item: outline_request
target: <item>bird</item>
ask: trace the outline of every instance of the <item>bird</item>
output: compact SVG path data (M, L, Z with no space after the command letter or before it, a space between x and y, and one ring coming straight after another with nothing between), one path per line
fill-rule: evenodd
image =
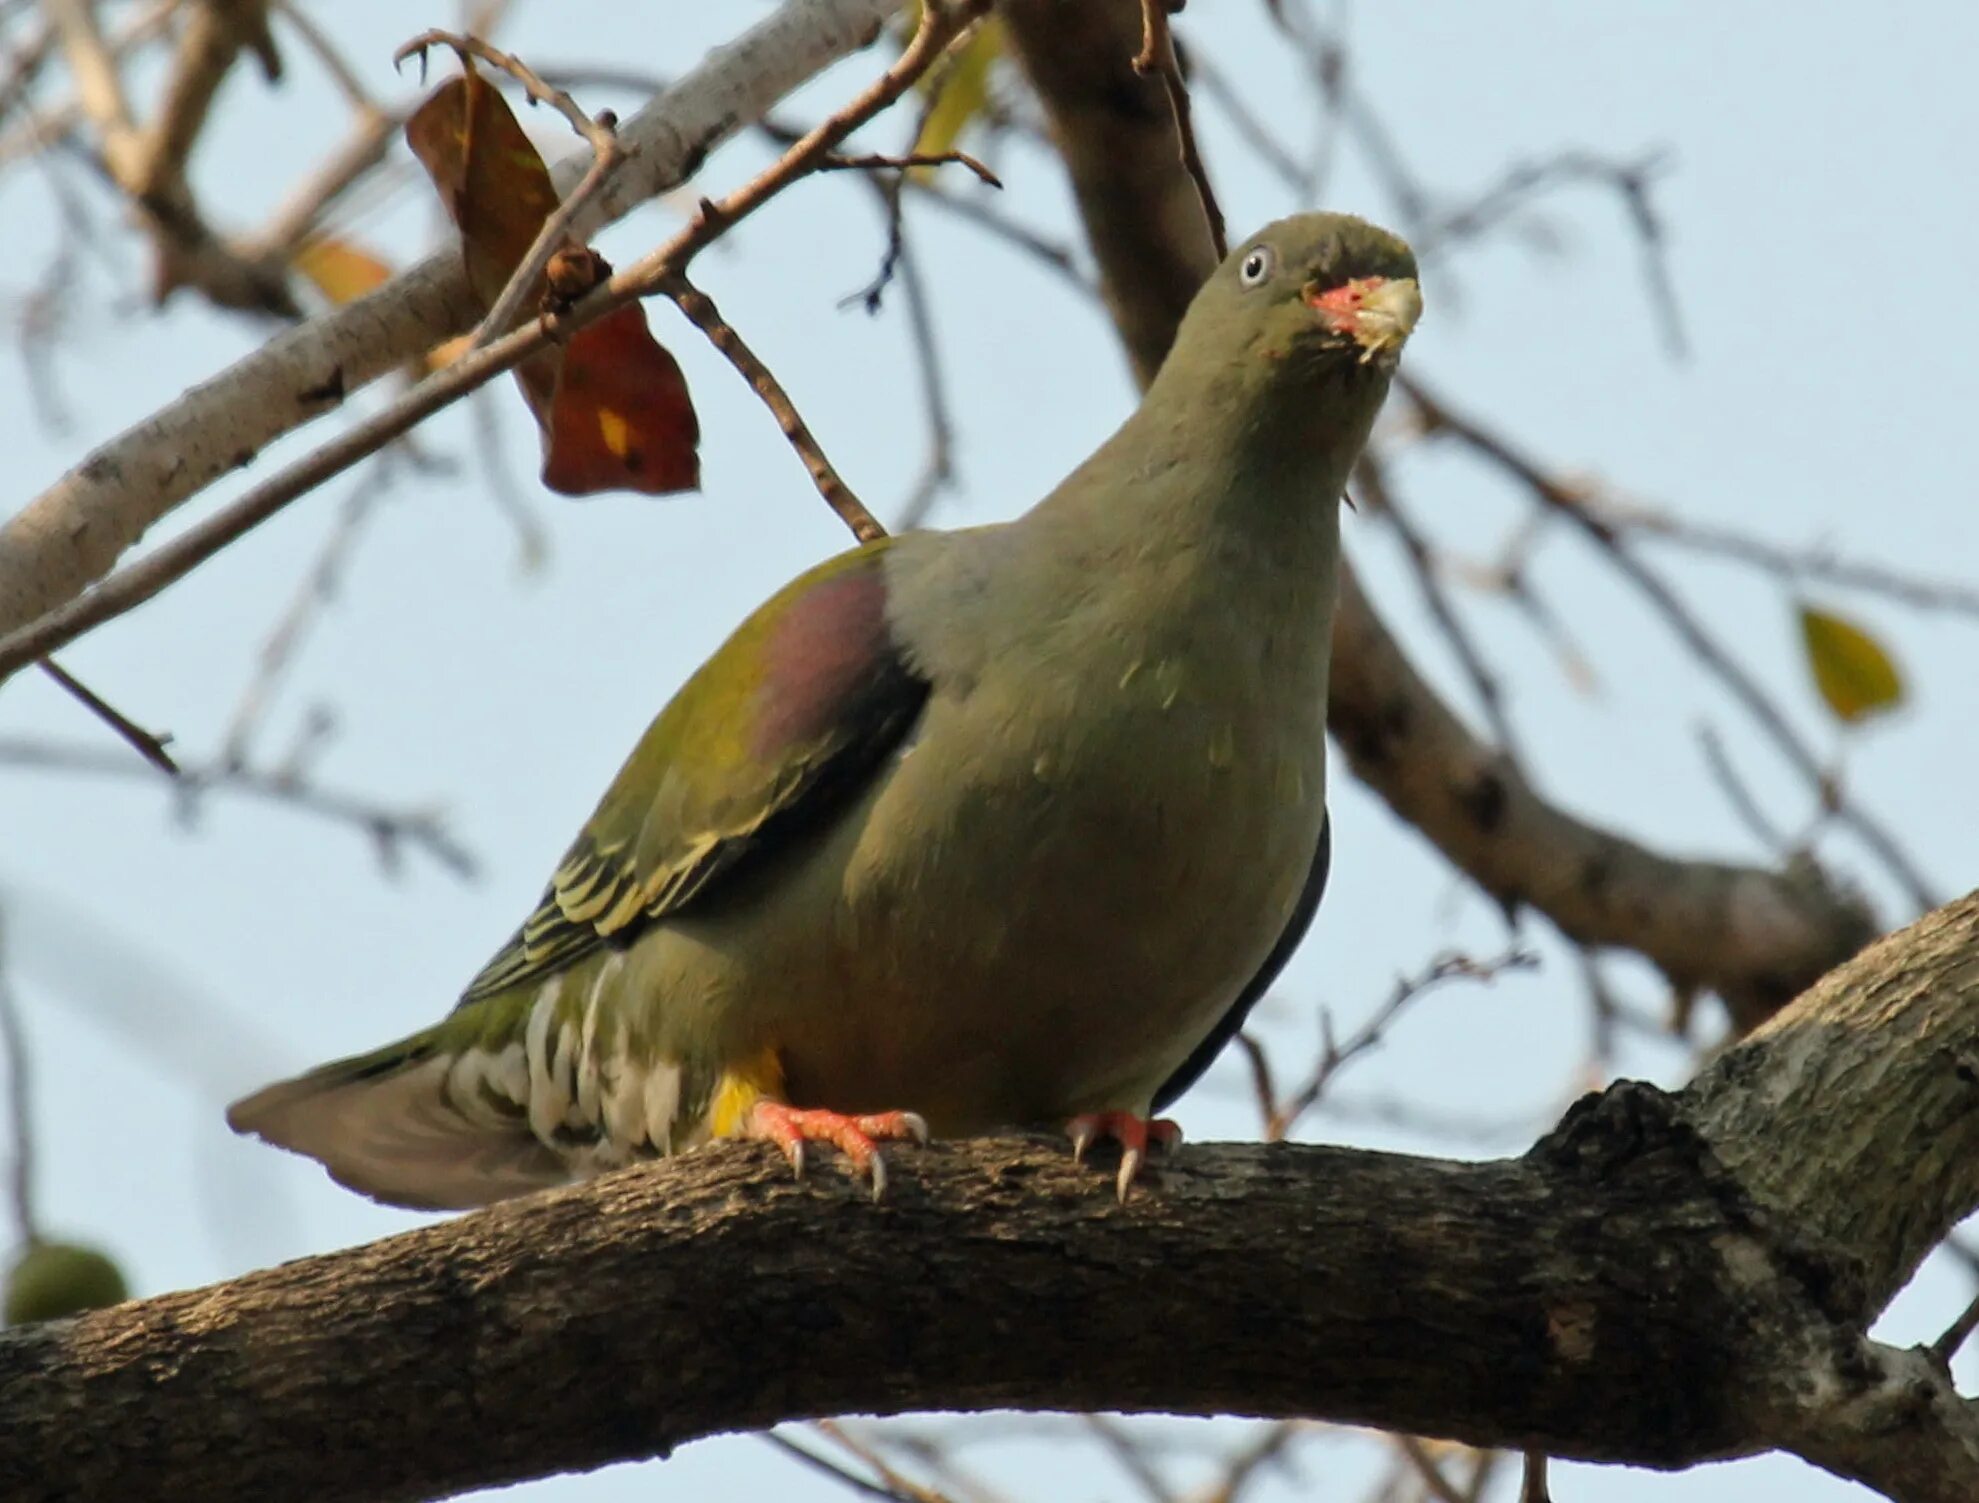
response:
M878 1197L887 1183L882 1143L1062 1125L1078 1155L1103 1138L1120 1144L1117 1190L1124 1200L1150 1152L1180 1144L1162 1111L1200 1077L1286 962L1313 918L1330 869L1324 722L1340 542L1339 504L1422 307L1416 262L1405 241L1357 217L1313 211L1274 222L1233 249L1197 292L1136 411L1043 500L1010 522L881 537L817 564L749 615L652 721L526 918L436 1026L250 1094L228 1109L231 1127L318 1160L339 1183L392 1205L464 1210L732 1136L774 1143L801 1177L808 1145L834 1145Z

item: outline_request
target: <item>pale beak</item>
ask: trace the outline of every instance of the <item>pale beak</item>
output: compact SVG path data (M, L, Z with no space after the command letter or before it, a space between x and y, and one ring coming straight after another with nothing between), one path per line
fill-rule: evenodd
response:
M1321 293L1309 288L1305 298L1335 332L1349 335L1362 349L1362 364L1399 350L1415 327L1424 309L1419 287L1415 279L1371 277L1353 280Z

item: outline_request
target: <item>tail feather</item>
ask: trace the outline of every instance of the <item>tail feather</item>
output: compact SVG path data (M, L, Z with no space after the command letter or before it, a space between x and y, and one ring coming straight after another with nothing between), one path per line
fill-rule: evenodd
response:
M269 1086L230 1105L227 1116L231 1128L319 1160L337 1182L383 1202L417 1209L446 1210L466 1209L565 1182L572 1176L564 1160L532 1134L525 1118L492 1116L484 1101L463 1112L449 1083L455 1057L435 1047L429 1033L372 1054L327 1065L296 1078Z

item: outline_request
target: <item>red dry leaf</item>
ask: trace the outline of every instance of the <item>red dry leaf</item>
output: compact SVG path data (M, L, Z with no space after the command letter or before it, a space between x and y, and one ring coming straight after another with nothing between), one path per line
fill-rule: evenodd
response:
M618 488L659 495L698 485L698 424L683 376L672 356L651 336L643 308L632 304L577 332L563 349L544 349L516 367L516 374L543 435L543 482L551 489L573 496ZM428 171L461 232L469 284L485 308L493 304L559 202L547 168L499 92L463 57L463 74L438 88L406 122L407 143Z
M651 337L644 307L633 302L576 332L563 355L560 379L549 403L543 483L562 494L585 494L617 487L659 495L698 486L698 425L683 376L673 358Z

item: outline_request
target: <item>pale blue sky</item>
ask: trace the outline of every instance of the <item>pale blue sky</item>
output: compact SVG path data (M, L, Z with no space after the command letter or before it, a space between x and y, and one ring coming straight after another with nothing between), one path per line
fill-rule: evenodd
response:
M512 390L499 389L506 455L553 540L549 570L518 581L514 534L487 498L464 413L430 424L424 441L460 463L453 479L409 479L386 496L262 736L273 760L319 703L339 717L319 778L392 804L440 801L484 872L461 885L415 854L386 882L360 838L316 820L221 796L184 832L158 787L12 772L0 779L0 893L36 1062L39 1174L48 1228L110 1247L143 1292L179 1287L380 1235L413 1221L334 1189L312 1164L230 1138L223 1102L273 1075L384 1041L434 1018L517 918L647 718L744 611L798 569L847 541L755 400L689 328L659 309L654 324L685 365L703 419L705 495L568 502L535 492L533 438ZM1424 3L1353 10L1354 74L1429 187L1461 199L1517 161L1576 146L1623 157L1665 146L1673 165L1658 191L1692 355L1674 363L1662 352L1619 205L1589 188L1545 200L1553 251L1510 232L1429 271L1412 367L1538 454L1688 516L1949 578L1979 577L1977 379L1979 226L1969 182L1979 151L1979 9L1953 4L1858 7ZM1600 564L1563 536L1540 553L1539 578L1599 675L1585 695L1505 604L1458 595L1509 680L1519 725L1549 794L1675 851L1759 857L1702 768L1695 728L1713 723L1778 822L1799 826L1808 801L1771 752ZM1028 506L1127 410L1134 397L1104 319L1045 272L932 214L915 219L947 352L965 484L937 520L992 520ZM844 178L804 185L702 263L701 279L783 379L852 484L884 513L918 470L922 440L902 317L834 309L872 273L881 240L868 195ZM215 747L265 634L331 526L350 480L304 502L166 596L65 653L70 668L195 757ZM1268 1026L1288 1069L1312 1046L1317 1003L1348 1027L1438 948L1502 949L1502 923L1378 803L1338 776L1335 885ZM1572 960L1537 926L1540 973L1431 998L1339 1084L1343 1099L1398 1095L1428 1110L1540 1124L1580 1082L1588 1016ZM1821 590L1884 637L1909 673L1915 705L1849 745L1849 784L1899 831L1946 896L1977 881L1975 624ZM65 436L37 424L18 362L0 360L1 507L29 497L82 453L259 338L180 299L162 317L129 316L97 270L55 366L77 422ZM300 52L282 95L236 78L197 176L232 223L255 221L332 139L333 97ZM539 63L605 60L675 73L766 6L521 4L504 42ZM1769 581L1658 551L1698 614L1738 644L1823 749L1841 746L1805 681L1785 595ZM668 1464L535 1485L540 1500L845 1495L745 1439L690 1446ZM1564 1467L1555 1494L1571 1503L1836 1500L1867 1495L1777 1459L1677 1476ZM1249 0L1198 1L1179 23L1290 142L1315 129L1297 67ZM1422 450L1397 465L1418 520L1455 549L1491 552L1520 504L1474 465ZM1093 1451L971 1450L1016 1498L1127 1498L1132 1487ZM1362 517L1347 532L1382 609L1460 704L1463 690L1386 533ZM448 11L349 0L320 10L378 90L392 95L391 48ZM1206 147L1236 233L1295 207L1204 104ZM22 292L55 242L42 182L20 170L0 182L9 292ZM0 735L101 739L69 702L30 674L0 697ZM1005 156L1008 210L1070 240L1067 197L1050 160L1022 148ZM1356 1499L1372 1451L1326 1446L1271 1498ZM1182 1108L1194 1138L1255 1134L1238 1072L1221 1069ZM429 243L430 201L417 190L364 217L357 233L402 262ZM1955 1276L1927 1273L1889 1322L1903 1340L1935 1333L1965 1296ZM1346 144L1324 204L1392 221L1394 207ZM1315 1121L1329 1139L1459 1154L1504 1150L1389 1129ZM1854 845L1821 848L1896 921L1901 899ZM675 222L666 207L644 210L602 243L618 259L648 248ZM1680 1082L1681 1050L1631 1045L1624 1071ZM877 66L866 56L814 88L799 107L817 114ZM762 157L750 142L715 157L702 183L726 188ZM1615 979L1649 1011L1664 1001L1642 968L1616 964ZM143 256L113 239L124 294L142 281Z

